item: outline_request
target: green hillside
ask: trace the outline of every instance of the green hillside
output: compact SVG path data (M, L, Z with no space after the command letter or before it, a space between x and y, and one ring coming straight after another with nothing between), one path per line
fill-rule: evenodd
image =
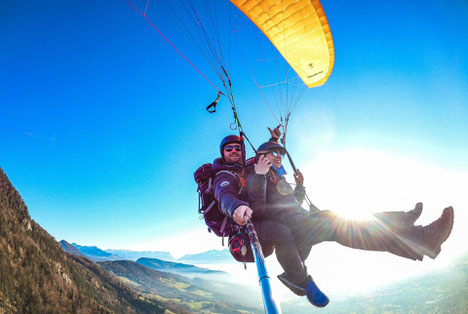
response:
M114 274L122 280L144 295L148 298L155 298L163 301L166 303L177 305L187 311L211 313L263 313L261 296L248 287L241 287L236 285L199 279L200 278L192 279L178 275L154 270L132 261L110 261L98 263L102 268ZM233 292L240 290L244 292L242 297L238 297L238 292Z
M0 313L164 313L168 306L158 301L145 298L129 288L116 278L102 270L99 266L86 259L69 255L62 250L59 244L38 224L30 218L27 208L19 194L11 184L4 172L0 168Z

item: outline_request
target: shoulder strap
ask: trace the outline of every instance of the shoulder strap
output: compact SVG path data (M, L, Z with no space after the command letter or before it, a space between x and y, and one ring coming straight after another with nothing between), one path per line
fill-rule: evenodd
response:
M222 170L218 171L215 175L215 177L220 174L222 173L226 173L231 174L229 175L236 177L234 178L239 178L239 175L237 173L227 170Z
M207 214L213 207L216 203L216 201L217 200L213 199L209 206L204 210L204 214Z
M245 183L243 178L238 174L234 172L227 170L220 170L215 174L215 178L218 174L223 173L227 173L234 177L238 180L241 187L239 190L238 194L239 196L242 192L244 187L245 187Z

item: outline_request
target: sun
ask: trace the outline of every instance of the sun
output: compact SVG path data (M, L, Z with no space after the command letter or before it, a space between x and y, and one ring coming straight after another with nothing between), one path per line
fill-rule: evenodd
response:
M343 152L331 153L318 160L313 161L304 168L305 182L308 192L312 196L312 202L321 209L329 209L344 217L356 219L372 219L372 213L386 211L406 211L412 209L417 202L424 201L424 197L433 189L426 179L428 169L421 162L391 155L381 152L365 150L348 150Z

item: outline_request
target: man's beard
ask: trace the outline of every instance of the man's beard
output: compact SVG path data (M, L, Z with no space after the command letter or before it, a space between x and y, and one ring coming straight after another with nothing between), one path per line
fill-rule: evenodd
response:
M241 155L239 154L235 154L237 155L232 155L228 156L228 158L229 162L233 163L237 163L240 162Z

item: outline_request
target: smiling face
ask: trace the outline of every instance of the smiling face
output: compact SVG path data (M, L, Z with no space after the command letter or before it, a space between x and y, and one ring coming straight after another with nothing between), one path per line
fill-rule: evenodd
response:
M223 157L225 162L229 164L241 163L242 153L242 148L240 143L234 142L235 143L230 143L225 145L223 149Z
M269 161L270 161L273 166L279 169L281 167L282 163L282 158L283 156L277 151L270 151L265 155Z

